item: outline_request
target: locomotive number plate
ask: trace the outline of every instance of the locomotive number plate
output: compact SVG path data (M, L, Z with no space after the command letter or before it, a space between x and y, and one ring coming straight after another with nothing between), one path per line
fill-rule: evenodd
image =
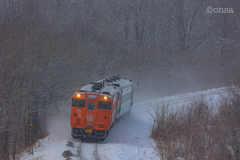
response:
M85 129L85 133L91 134L93 130L91 129Z

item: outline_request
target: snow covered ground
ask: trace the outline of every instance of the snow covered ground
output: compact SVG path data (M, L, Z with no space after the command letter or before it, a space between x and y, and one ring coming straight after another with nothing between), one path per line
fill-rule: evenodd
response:
M131 115L120 118L114 127L110 131L108 138L102 143L98 143L97 147L98 155L101 160L158 160L160 159L157 155L154 149L155 144L153 140L149 137L150 133L150 128L153 122L153 121L147 111L152 108L150 104L153 100L142 103L135 103L132 110ZM65 121L60 120L54 125L55 127L54 131L49 136L42 140L36 143L36 147L37 146L41 145L41 147L35 148L34 155L30 155L27 153L22 153L20 160L66 160L62 155L63 151L70 150L74 154L76 154L76 147L74 148L66 146L66 145L70 138L70 128L69 119L63 120ZM190 100L193 97L201 96L201 95L212 99L216 99L220 98L219 94L225 94L227 88L222 88L218 89L214 89L205 91L163 98L164 102L169 102L173 105L186 102L186 100ZM90 148L88 153L88 151L84 151L84 157L89 157L89 159L94 159ZM71 157L73 160L79 158L75 157Z
M147 114L146 110L150 108L148 103L143 103L134 105L131 115L122 117L118 120L116 124L110 131L108 138L104 142L97 145L98 155L101 160L152 160L159 160L154 149L155 144L153 140L149 138L150 131L150 127L152 123L151 117ZM72 153L77 153L70 147L65 146L69 140L70 135L70 131L68 136L60 135L61 131L60 126L56 126L56 130L50 135L41 141L41 147L35 149L34 155L25 154L19 159L24 160L35 160L39 159L50 160L66 160L62 155L63 152L70 149ZM88 151L90 153L85 152L83 157L87 157L89 153L89 160L92 159L92 151ZM64 122L62 125L69 125ZM77 159L73 157L72 159Z

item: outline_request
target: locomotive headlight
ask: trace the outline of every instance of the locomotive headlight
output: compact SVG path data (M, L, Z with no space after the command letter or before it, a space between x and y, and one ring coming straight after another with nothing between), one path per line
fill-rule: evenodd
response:
M81 95L78 93L77 96L79 99Z
M107 100L107 96L104 96L104 99Z

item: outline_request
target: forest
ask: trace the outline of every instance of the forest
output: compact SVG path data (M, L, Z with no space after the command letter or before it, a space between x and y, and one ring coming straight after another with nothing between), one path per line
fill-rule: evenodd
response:
M60 104L69 100L74 92L86 84L115 75L133 80L136 85L136 99L150 99L226 86L239 79L240 57L239 51L240 45L240 34L239 30L240 24L240 1L236 0L229 1L224 0L134 0L39 0L0 0L0 128L0 159L6 160L11 159L16 159L16 155L26 149L33 154L33 143L48 134L46 129L48 120L52 114L57 112ZM213 6L213 12L209 13L208 7ZM220 12L226 9L233 12ZM71 108L70 104L65 109Z

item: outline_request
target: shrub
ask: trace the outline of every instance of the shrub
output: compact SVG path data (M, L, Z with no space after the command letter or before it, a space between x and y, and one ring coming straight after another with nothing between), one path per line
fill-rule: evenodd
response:
M148 112L154 120L151 132L151 137L155 140L158 153L162 159L173 160L179 158L187 159L191 160L195 159L224 160L228 159L235 160L239 160L240 138L240 95L232 92L226 97L222 97L221 101L213 105L210 100L202 97L199 97L187 102L180 107L176 107L170 106L170 102L166 103L159 100L152 104L152 110ZM217 110L213 110L213 106L217 106Z

